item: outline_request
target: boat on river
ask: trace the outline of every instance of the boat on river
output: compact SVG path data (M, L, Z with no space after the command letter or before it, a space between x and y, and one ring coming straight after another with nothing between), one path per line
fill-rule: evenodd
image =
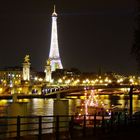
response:
M77 111L74 118L74 123L78 125L83 125L84 122L86 122L86 125L94 125L95 122L95 120L98 125L101 124L102 120L110 120L111 116L110 110L107 109L107 111L105 108L97 106L90 106L86 107L83 105L79 106L77 106Z
M99 125L103 120L105 121L109 121L111 118L112 117L117 120L118 114L119 114L121 118L124 118L124 116L126 113L126 111L124 109L117 106L112 106L109 108L106 107L106 103L105 105L98 95L95 90L91 90L90 92L85 90L85 96L83 100L81 101L80 105L76 107L76 111L74 119L75 124L78 124L83 125L83 123L90 124L94 125L95 120L97 124L98 121Z

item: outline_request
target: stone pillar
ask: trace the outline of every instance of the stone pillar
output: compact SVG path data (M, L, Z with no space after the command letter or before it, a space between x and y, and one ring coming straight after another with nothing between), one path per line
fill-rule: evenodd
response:
M17 102L15 101L8 106L8 110L7 113L8 111L8 116L11 117L23 116L27 116L28 114L27 106L27 102ZM8 131L17 131L17 125L9 125L10 124L17 124L17 118L11 118L13 119L8 119L7 123L8 123ZM20 123L24 123L28 121L27 118L21 118L20 121ZM20 125L20 129L25 130L27 129L27 125ZM7 136L14 137L18 134L14 133L9 133L9 135ZM22 132L21 135L24 134L26 134L26 132Z
M28 61L30 61L29 56L30 55L26 55L24 59L23 68L23 80L26 81L30 81L30 66L32 64Z
M47 63L45 67L45 81L50 83L52 79L52 74L51 70L50 59L49 60L48 58Z
M67 128L62 128L58 130L60 131L66 131L69 125L69 116L68 118L69 112L69 104L68 100L64 99L56 100L58 99L54 100L54 114L55 116L59 116L59 125L60 127L63 126ZM63 121L65 122L62 122Z

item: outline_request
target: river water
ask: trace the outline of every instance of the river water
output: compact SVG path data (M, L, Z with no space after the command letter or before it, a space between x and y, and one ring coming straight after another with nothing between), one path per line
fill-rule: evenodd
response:
M23 99L19 101L22 102L27 102L27 106L28 114L26 115L42 115L47 116L54 115L53 113L54 99L39 99L36 98L32 99ZM128 108L129 110L129 96L123 95L117 95L119 96L111 95L100 95L99 97L101 101L105 104L105 108L109 108L113 106L118 106L120 108ZM69 99L66 100L68 100L69 108L69 115L72 115L76 113L76 107L81 105L81 103L83 100L82 98L78 99L75 98L71 99L73 98ZM7 109L10 104L11 104L12 100L0 100L0 116L7 116ZM133 95L133 112L140 111L140 96L138 95Z

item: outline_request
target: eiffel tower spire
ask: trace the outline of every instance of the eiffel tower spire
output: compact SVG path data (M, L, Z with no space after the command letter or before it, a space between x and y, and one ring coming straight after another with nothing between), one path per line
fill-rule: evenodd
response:
M54 10L52 14L52 22L51 37L50 49L49 56L51 68L51 71L55 71L57 69L63 69L62 62L61 64L61 59L59 53L58 41L57 26L57 15L55 7L55 4L54 6Z
M52 14L52 16L57 16L55 5L54 6L54 10Z

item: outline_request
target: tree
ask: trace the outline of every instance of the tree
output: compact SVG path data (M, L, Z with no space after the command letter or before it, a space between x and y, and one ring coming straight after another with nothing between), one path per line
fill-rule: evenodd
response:
M138 65L138 69L140 69L140 1L138 0L137 2L139 6L138 7L136 13L137 13L136 16L136 20L137 24L134 34L134 43L131 50L131 53L135 58Z

